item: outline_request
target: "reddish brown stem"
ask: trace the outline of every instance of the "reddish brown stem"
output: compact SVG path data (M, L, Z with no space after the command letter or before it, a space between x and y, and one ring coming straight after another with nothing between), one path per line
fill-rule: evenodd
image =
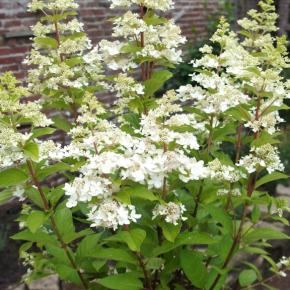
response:
M68 259L70 262L71 266L75 269L84 288L85 289L89 289L89 287L80 270L76 264L68 246L63 240L56 223L55 219L53 215L49 215L51 216L49 217L53 231L55 234ZM28 171L29 171L32 181L34 185L37 189L40 195L43 205L45 212L50 212L53 210L50 205L39 181L31 160L27 160Z
M237 134L236 151L236 155L235 159L236 163L239 161L241 152L242 144L242 138L243 128L243 124L240 124L237 130Z
M60 34L59 30L58 23L57 21L54 22L55 30L55 37L58 44L58 46L59 48L61 43L60 38ZM64 58L62 54L60 54L60 58L63 63L64 59Z
M145 81L146 79L146 64L144 61L141 65L141 77L142 81ZM143 49L145 45L145 37L144 32L141 32L140 37L140 44ZM145 15L145 8L142 4L140 7L140 15L141 19L143 19Z
M164 177L163 182L162 197L165 198L167 194L167 181L166 177ZM163 149L164 153L168 151L168 147L166 143L163 143Z
M203 189L204 183L204 179L201 183L200 187L195 199L195 207L193 213L193 214L194 219L197 215L199 206L201 199L201 197Z
M247 207L247 205L246 204L243 210L242 216L240 224L236 237L235 237L231 247L227 256L221 268L223 270L226 268L231 260L234 253L241 240L243 227L246 219ZM210 290L214 290L218 283L222 275L219 273L216 277L213 283L209 289Z
M232 245L226 258L223 264L221 269L223 270L227 267L233 256L236 248L239 244L242 237L242 233L244 224L246 220L247 210L248 205L247 202L246 202L244 207L240 224L238 231ZM257 172L253 173L249 177L247 188L247 197L251 197L255 187L257 176ZM262 98L258 97L256 108L255 119L257 121L259 120L260 116L261 99ZM218 274L213 283L209 289L210 290L214 290L219 281L222 276L221 274ZM254 140L256 140L259 136L259 131L256 131L254 135Z
M140 253L135 253L136 256L138 260L140 268L142 269L144 276L146 287L146 289L150 290L154 290L153 289L151 285L150 277L149 276L145 265L143 261L142 257Z

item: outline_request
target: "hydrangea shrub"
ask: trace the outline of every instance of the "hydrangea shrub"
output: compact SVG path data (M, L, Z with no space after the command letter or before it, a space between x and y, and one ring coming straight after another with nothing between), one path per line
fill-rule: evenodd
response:
M171 76L169 69L181 61L181 46L186 41L175 22L162 15L175 6L172 0L109 0L112 9L117 8L125 13L113 19L113 40L102 40L96 47L92 46L76 16L77 4L72 0L33 0L29 5L30 11L39 11L44 15L34 27L34 47L25 62L31 66L27 88L22 88L9 72L0 76L0 166L1 201L15 195L24 202L19 220L20 231L11 238L24 241L20 249L20 256L28 270L24 278L27 282L57 273L61 279L76 284L85 289L149 290L184 289L254 289L258 286L274 289L267 285L270 277L285 276L290 266L290 260L285 257L276 262L269 252L272 240L289 239L288 235L272 227L266 226L264 221L289 225L282 212L288 211L286 202L263 191L263 184L286 177L277 147L281 133L279 111L288 108L283 102L289 95L289 82L280 75L289 64L285 37L275 37L277 16L273 0L260 1L260 11L250 10L247 18L239 21L239 34L232 31L223 17L210 42L219 48L217 53L209 44L201 48L202 57L192 62L195 72L191 77L197 85L186 85L160 96L158 91ZM97 100L94 94L101 90L116 95L114 106L108 108ZM44 108L53 108L57 115L51 120L42 113ZM258 256L271 273L265 273L253 262ZM61 129L66 138L60 142L55 141L53 133ZM21 97L40 94L40 101L27 101Z

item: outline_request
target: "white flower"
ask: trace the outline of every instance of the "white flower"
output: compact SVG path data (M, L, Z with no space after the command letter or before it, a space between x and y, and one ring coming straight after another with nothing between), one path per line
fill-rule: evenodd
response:
M91 227L100 227L111 228L116 231L119 226L128 225L132 222L137 222L137 220L141 218L141 215L136 213L135 207L132 205L125 205L113 200L108 199L103 201L100 204L93 206L88 216L88 220L92 222Z
M166 204L162 204L156 205L156 206L153 210L153 219L157 218L158 216L162 216L164 217L166 222L169 223L173 223L171 224L177 225L179 221L184 221L188 219L182 215L186 210L184 205L180 204L177 204L173 202L170 202Z
M223 196L228 195L237 196L241 196L241 192L239 188L230 189L226 189L222 188L223 189L218 189L217 194L217 196Z
M84 177L79 177L75 178L72 184L66 183L64 187L65 193L69 198L67 203L67 207L71 208L76 206L78 202L90 202L93 197L104 198L112 195L112 185L109 179L96 176L86 176Z
M284 166L281 161L279 157L278 150L270 144L266 144L260 147L255 147L251 149L251 153L245 156L241 159L237 165L239 166L243 166L249 173L254 173L257 169L262 168L266 168L269 173L271 173L275 171L282 171L284 170Z
M229 182L234 183L238 181L242 178L243 178L247 177L243 175L240 171L236 169L232 166L222 164L219 159L215 159L208 164L209 174L210 178L220 182L228 181Z
M173 8L174 6L173 0L108 0L112 3L111 6L113 8L119 7L128 8L132 5L135 4L139 5L143 5L148 8L160 10L165 11Z
M24 201L25 199L24 192L25 194L25 188L21 187L22 186L17 186L13 192L13 196L19 198L20 201Z

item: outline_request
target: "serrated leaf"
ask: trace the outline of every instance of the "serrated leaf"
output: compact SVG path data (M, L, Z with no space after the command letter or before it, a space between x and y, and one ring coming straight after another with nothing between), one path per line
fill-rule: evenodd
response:
M43 168L38 172L38 177L41 181L48 177L49 176L56 173L60 173L64 171L69 171L71 168L71 166L63 162L59 162L54 164L53 164Z
M30 158L34 161L37 161L39 158L39 148L37 143L33 142L28 142L28 144L27 142L23 148L25 155Z
M12 236L11 238L15 240L22 240L40 243L44 244L56 244L57 242L57 241L54 236L49 235L49 234L44 232L38 231L36 233L32 233L28 230L24 230Z
M285 239L289 239L289 236L284 233L280 232L282 231L272 229L270 228L258 228L256 229L255 229L249 233L244 237L244 241L247 243L251 243L256 241L264 239L267 240L276 240L276 239L280 240Z
M284 179L288 179L289 177L289 176L283 173L278 172L274 172L265 176L264 176L257 181L255 185L255 189L256 189L264 184L277 180Z
M126 231L122 231L106 239L108 241L114 241L123 242L127 244L131 251L140 252L140 248L143 242L146 237L146 233L144 230L140 229L131 229L133 230Z
M111 248L98 248L94 251L96 252L92 254L92 258L93 257L101 259L107 259L111 260L118 261L126 262L131 264L135 264L138 262L137 261L134 255L127 251L122 249L113 248L109 247Z
M205 265L204 267L203 259L203 255L200 253L186 250L182 250L180 254L180 260L182 268L184 272L187 277L191 282L193 286L204 289L205 284L207 280L207 271Z
M28 175L23 171L19 169L14 168L10 168L0 172L0 188L3 187L14 186L23 183L28 180Z
M254 223L257 223L261 215L261 212L258 206L254 206L254 207L251 213L251 218Z
M53 134L56 130L55 128L35 128L37 129L33 129L32 134L32 138L38 138L44 136Z
M159 90L167 80L168 80L172 77L172 73L166 70L160 70L162 71L157 71L153 73L151 78L148 80L144 82L145 90L145 94L148 98L149 97L153 96L155 92Z
M54 215L56 225L58 229L59 233L62 237L65 242L67 242L67 238L69 240L72 233L75 233L75 229L74 225L71 211L67 208L57 208Z
M35 233L44 223L47 217L44 213L45 212L39 211L32 211L28 216L26 222L27 226L32 233Z
M272 135L265 131L263 131L258 137L258 138L254 140L251 144L252 147L258 147L262 146L266 144L277 144L281 142Z
M4 190L0 192L0 205L4 203L10 199L12 198L13 194L13 192L8 190Z
M34 39L35 43L36 43L41 46L45 48L52 48L56 49L58 47L58 43L56 39L49 37L37 37Z
M122 274L114 275L99 279L98 278L97 283L101 285L110 289L121 290L138 290L143 289L143 285L141 281L140 280L130 273L126 273Z
M79 262L82 259L93 256L94 254L94 253L98 247L98 244L100 240L102 233L98 233L96 234L90 235L86 237L79 243L76 253L76 258Z
M135 186L123 189L115 195L116 199L126 204L131 204L131 198L138 198L146 200L153 201L157 200L157 198L152 191L148 190L148 188L144 186L140 185Z
M249 121L251 120L251 116L249 112L241 106L237 106L237 107L232 108L226 111L226 114L231 116L235 118L236 120L243 121Z
M251 269L247 270L244 270L240 273L239 278L239 282L242 287L248 286L255 282L257 279L257 275L255 271Z
M175 243L170 243L172 242L165 241L162 245L155 248L152 253L152 256L158 256L162 254L166 253L178 247L185 245L209 245L215 243L215 241L210 235L206 233L202 233L194 231L195 232L190 232L180 233L177 238L176 237Z
M71 130L72 126L68 121L68 120L65 119L60 116L56 116L52 118L53 121L56 128L57 128L64 131L65 132L69 132Z
M176 225L170 224L172 223L163 222L160 224L162 231L162 232L165 238L170 242L174 242L180 231L181 227L181 225L180 224Z
M77 284L81 284L81 281L76 270L66 265L62 264L57 264L59 265L55 265L55 269L58 274L59 275L61 279Z
M164 24L168 22L168 19L164 17L161 17L155 14L152 10L148 10L143 19L147 25L159 25Z

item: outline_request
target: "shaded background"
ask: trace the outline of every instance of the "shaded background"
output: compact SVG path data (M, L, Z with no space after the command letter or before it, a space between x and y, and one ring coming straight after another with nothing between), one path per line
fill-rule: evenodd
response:
M257 5L258 0L176 0L176 8L171 15L181 27L184 35L189 39L188 44L184 47L185 57L184 63L179 65L174 71L174 78L167 83L165 89L177 87L190 81L188 74L192 72L192 67L188 64L191 59L199 57L199 47L205 43L210 35L214 32L220 16L224 15L229 19L235 28L235 20L244 16L247 11ZM25 80L26 68L22 65L22 61L31 47L31 35L30 26L35 24L37 20L37 15L26 12L27 0L0 0L0 72L11 71L21 80ZM13 200L0 206L0 290L12 289L20 280L25 270L18 258L18 251L19 243L9 240L9 236L18 230L18 226L15 220L21 207L17 200ZM85 23L85 29L95 45L102 39L111 37L111 24L106 20L118 14L118 11L109 9L108 0L77 0L80 4L79 15L80 20ZM279 34L285 33L290 37L290 0L275 0L280 16L279 24L280 28ZM289 126L290 122L289 113L283 113L283 117L288 121L283 124L283 141L280 148L283 162L286 166L286 173L290 172L289 158L290 154L290 139ZM290 197L289 184L279 185L277 190L277 183L272 183L267 189L273 194L281 194ZM278 258L284 254L290 254L290 245L278 244L274 247L273 255ZM38 286L30 287L31 290L35 290L68 289L54 281L45 286ZM290 289L290 280L272 282L279 289ZM109 103L112 97L106 94L105 99ZM285 76L290 76L289 72L285 71ZM22 285L20 289L29 289Z

